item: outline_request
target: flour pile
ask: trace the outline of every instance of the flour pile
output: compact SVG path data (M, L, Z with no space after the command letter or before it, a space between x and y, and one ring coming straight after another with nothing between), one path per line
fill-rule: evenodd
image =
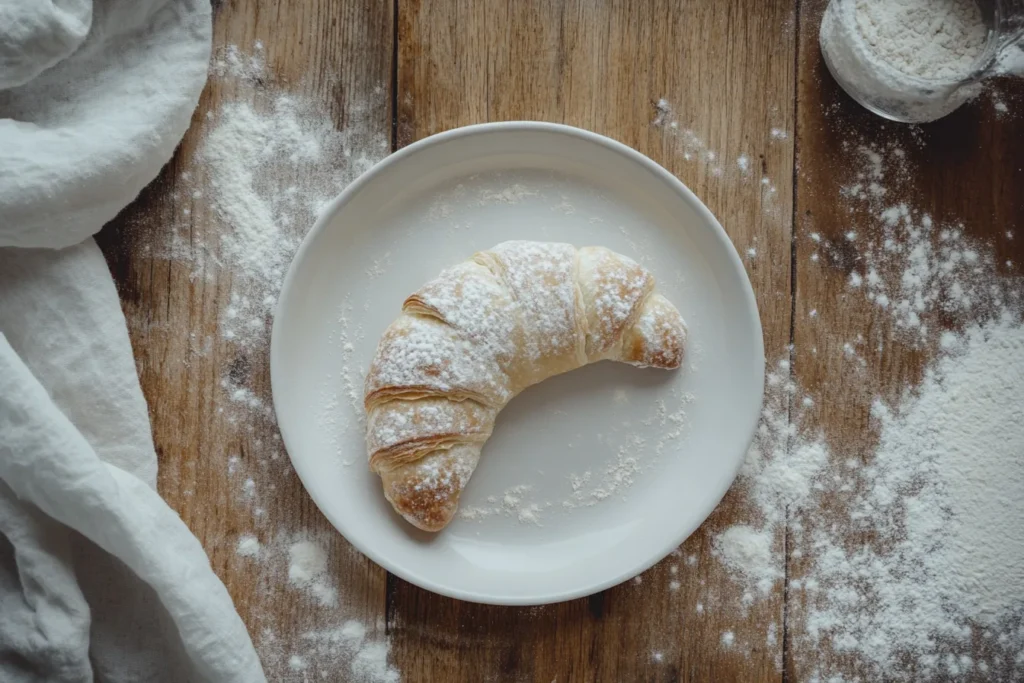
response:
M247 347L266 347L266 329L284 274L297 246L325 203L388 152L386 139L366 140L351 132L333 129L328 116L309 102L288 94L276 94L257 105L246 101L227 102L214 116L198 155L218 221L233 228L224 234L217 255L217 264L231 272L241 286L221 318L223 337ZM226 75L242 79L259 76L263 58L245 59L230 49L224 65ZM289 178L302 178L291 185Z
M847 152L854 165L837 199L847 210L844 224L827 236L811 231L797 237L810 245L810 260L797 267L846 269L846 301L867 303L877 325L869 342L862 337L843 345L851 359L863 343L931 356L923 381L889 402L873 396L877 383L862 367L841 380L871 408L871 424L864 434L834 450L809 425L808 417L819 401L790 379L793 366L818 349L796 347L768 370L763 418L738 482L753 510L744 521L722 530L712 541L713 554L744 589L740 607L776 594L784 579L789 600L787 631L800 661L817 663L810 680L844 681L853 669L865 680L905 681L947 679L1021 680L1024 676L1024 326L1022 318L1024 284L1012 263L997 260L993 241L978 238L956 221L936 219L913 204L914 176L904 150L894 146L851 143ZM831 332L820 327L819 338L828 339ZM994 239L1013 240L1012 230Z
M271 423L275 416L251 382L247 359L252 354L264 356L269 347L271 320L285 272L304 234L313 224L325 204L390 150L387 138L373 122L387 102L383 88L376 88L371 102L348 105L346 126L336 130L329 112L312 99L288 92L275 84L276 76L268 69L262 46L258 42L251 54L231 45L218 52L211 66L211 81L222 83L226 101L209 112L201 129L202 139L178 185L183 189L172 197L181 208L172 232L160 231L160 242L149 247L156 258L190 265L192 281L230 284L217 292L219 311L218 340L206 339L193 344L196 355L209 355L216 341L224 342L241 361L222 368L220 384L234 411L228 420L246 420L255 412ZM219 225L215 239L205 232L208 224Z
M760 596L770 595L784 575L785 558L782 553L782 537L790 516L816 501L816 492L822 489L820 479L829 462L829 452L819 435L802 432L803 412L814 403L789 378L791 361L784 359L768 372L762 418L740 473L738 483L754 507L752 524L739 524L728 528L713 540L713 553L749 590L742 596L745 605ZM797 407L791 415L791 400Z
M291 585L308 591L321 605L334 608L337 604L337 590L329 584L326 577L328 568L326 552L318 545L312 541L302 540L291 545L288 550L289 560L288 580Z
M195 280L218 272L232 276L231 299L221 312L220 336L243 350L265 350L269 341L269 323L285 271L305 232L312 226L321 208L350 182L388 153L389 145L384 135L367 134L369 117L386 102L383 87L376 95L380 101L350 107L348 124L342 131L334 128L329 113L309 99L267 86L275 77L268 71L261 44L250 55L231 45L220 52L211 67L211 79L236 86L237 94L207 115L202 140L189 169L181 175L181 183L194 200L205 199L213 213L212 220L227 228L216 243L210 243L192 222L192 209L207 205L177 196L187 205L168 243L153 246L154 256L192 263ZM244 404L250 396L243 391L233 397Z
M811 543L816 561L808 591L807 631L813 642L827 637L836 653L854 653L890 675L908 681L912 671L922 678L990 673L1000 680L1020 680L1024 669L1024 525L1024 325L1008 317L992 325L971 327L928 373L922 385L896 409L877 401L872 412L880 430L880 444L868 466L858 470L847 523L816 531Z
M978 3L973 0L855 0L853 17L860 35L880 62L903 73L927 79L958 79L968 73L983 51L987 37L987 29Z

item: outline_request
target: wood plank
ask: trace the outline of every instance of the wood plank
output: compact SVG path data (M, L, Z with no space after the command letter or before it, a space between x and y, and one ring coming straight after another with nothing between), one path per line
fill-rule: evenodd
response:
M352 131L353 139L376 141L365 149L352 149L354 156L386 153L375 142L390 140L391 112L385 89L391 79L393 32L391 3L325 0L279 1L237 0L215 4L214 54L232 44L251 55L258 40L264 45L268 73L253 82L211 75L189 131L162 175L99 236L121 294L144 391L148 400L160 464L159 491L203 543L214 569L227 586L263 658L269 680L285 680L290 652L303 646L299 634L353 617L369 625L368 637L383 637L385 572L354 551L320 514L287 463L272 414L269 378L269 319L254 345L246 346L225 339L222 321L232 293L245 293L237 272L210 259L170 258L165 247L175 229L193 249L198 244L213 249L235 227L217 216L210 203L209 174L197 157L208 115L219 114L226 102L244 102L264 108L276 94L289 93L311 103L336 127ZM329 581L339 588L341 605L337 610L324 608L287 586L287 546L294 534L316 538L329 552ZM262 563L238 555L235 548L240 534L255 534L265 546ZM221 385L225 379L252 392L242 410ZM300 167L293 177L280 177L268 194L308 181ZM317 673L314 660L307 676L335 675L333 668ZM331 168L343 171L348 161L331 158ZM367 112L370 101L380 105Z
M642 151L682 178L716 214L742 253L755 250L747 265L758 296L769 358L786 357L790 334L790 243L793 160L792 140L795 79L794 4L783 0L735 0L712 3L674 1L593 3L582 0L535 0L520 2L403 0L398 4L398 146L446 129L486 121L536 119L569 123L606 134ZM742 612L742 591L711 557L711 538L731 523L749 518L743 494L735 490L679 553L645 574L640 584L630 583L583 600L532 609L487 607L438 597L394 578L390 580L388 623L394 660L409 680L501 681L780 681L781 646L767 644L770 624L782 631L782 590ZM672 104L672 114L655 127L660 97ZM735 646L723 648L720 638L725 631L735 632ZM737 162L742 154L750 161L750 173L744 173Z
M842 188L854 185L864 165L859 149L863 144L882 152L886 205L902 202L933 217L936 224L961 223L965 233L992 246L1001 271L1018 273L1024 258L1024 243L1007 238L1006 232L1024 225L1024 202L1018 189L1024 185L1024 120L1019 113L1024 84L1006 79L991 86L1019 111L1015 116L998 113L990 96L982 96L941 121L916 127L885 121L858 106L834 82L821 58L817 35L826 0L808 0L800 4L799 35L797 150L798 179L796 184L794 362L795 378L817 398L810 427L820 427L836 455L865 460L875 447L869 424L870 404L877 395L892 401L920 381L926 362L934 357L934 342L920 346L909 343L896 332L889 316L848 285L851 271L864 272L861 244L872 237L869 228L878 224L877 209L842 198ZM814 647L807 642L805 597L796 592L790 596L786 669L790 680L806 680L823 666L861 680L873 680L875 675L856 662L837 656L827 643ZM806 577L815 557L789 558L788 573L792 580ZM824 518L827 506L808 510L804 519ZM851 342L860 361L852 362L843 345ZM937 330L951 321L941 318L927 320ZM897 169L898 149L903 151L902 170ZM859 231L855 242L844 235L851 230ZM821 235L820 244L809 238L812 231Z

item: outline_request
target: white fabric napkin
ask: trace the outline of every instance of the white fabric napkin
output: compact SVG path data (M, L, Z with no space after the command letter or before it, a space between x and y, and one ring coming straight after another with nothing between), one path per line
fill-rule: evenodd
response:
M0 0L0 385L0 681L205 681L251 683L265 680L247 632L197 540L155 491L157 461L123 316L109 271L91 236L137 195L169 158L188 125L206 77L211 31L210 5L203 0Z

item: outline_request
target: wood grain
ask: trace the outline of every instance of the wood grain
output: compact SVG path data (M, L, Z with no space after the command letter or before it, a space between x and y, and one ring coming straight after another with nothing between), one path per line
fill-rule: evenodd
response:
M901 149L905 154L904 169L887 168L886 205L902 202L933 217L937 225L960 224L966 233L993 248L1001 273L1019 273L1024 258L1024 244L1005 234L1024 224L1024 202L1018 189L1024 185L1024 123L1019 116L1000 116L987 93L939 122L918 127L887 122L859 107L839 88L824 66L818 45L818 29L826 0L802 2L799 26L796 216L795 233L794 375L798 383L817 397L810 428L821 428L835 455L861 460L870 456L876 436L869 425L870 403L879 396L892 401L920 381L926 362L934 357L934 346L912 344L897 333L888 316L847 285L852 270L865 271L859 245L871 236L863 228L877 223L864 208L842 198L841 188L856 183L855 175L863 165L858 148L864 144L878 150ZM823 665L868 681L872 676L853 661L837 656L828 645L810 646L804 625L805 595L790 595L786 670L789 681L807 680ZM1020 103L1024 97L1022 82L1005 79L989 87L1009 102ZM789 578L804 578L816 558L789 559ZM806 512L806 520L828 514L828 501L820 508ZM850 342L864 363L853 362L842 346ZM852 229L862 233L852 242L843 235ZM928 320L937 327L950 324L949 319ZM976 671L967 680L984 680L986 676ZM821 235L821 244L808 238L813 231ZM892 153L883 154L889 162L896 159Z
M790 240L793 158L791 138L794 111L795 21L793 3L746 0L713 3L663 2L405 2L399 2L398 43L397 141L400 146L442 130L483 121L530 119L562 122L604 133L649 155L685 181L717 215L741 251L755 250L747 264L757 292L769 357L784 357L790 334ZM389 581L388 623L394 661L410 680L625 681L780 681L781 644L768 645L767 633L772 623L782 633L782 591L738 616L743 591L711 559L711 536L746 514L742 492L733 492L705 525L673 556L644 575L640 584L630 583L580 601L529 609L486 607L438 597L394 578ZM661 97L673 107L670 117L653 126ZM735 632L734 647L722 646L722 633ZM745 174L736 162L744 154L752 169Z
M276 94L290 93L312 103L336 128L354 130L354 139L388 140L392 129L389 98L374 94L390 82L393 28L390 4L317 0L301 2L240 0L220 3L214 13L214 55L233 45L251 56L259 40L265 47L266 75L254 82L211 76L185 139L162 174L98 236L119 288L150 413L159 459L159 491L203 543L214 569L227 586L263 658L269 680L285 680L289 656L303 631L334 624L340 615L295 591L284 591L288 562L284 549L296 537L317 538L329 551L330 581L339 587L342 614L368 624L370 637L384 637L385 572L352 549L320 514L287 463L272 414L268 363L269 317L261 341L251 348L225 339L221 320L233 293L246 295L244 284L212 259L193 258L202 249L216 250L221 238L234 228L212 209L208 195L192 196L209 185L196 156L207 128L207 115L218 115L226 102L242 102L265 109ZM262 563L236 554L240 534L254 534L265 547ZM251 390L255 406L241 407L221 385L226 380ZM190 255L171 255L159 248L173 231L182 235ZM301 171L282 179L276 191L304 180ZM353 149L354 154L380 155L380 149ZM380 100L382 104L368 113L364 105ZM344 159L329 160L343 169Z

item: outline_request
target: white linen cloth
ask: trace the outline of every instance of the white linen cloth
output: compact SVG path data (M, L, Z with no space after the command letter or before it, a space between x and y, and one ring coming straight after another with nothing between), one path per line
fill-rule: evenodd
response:
M91 237L157 175L186 129L206 78L212 27L208 0L0 0L0 279L0 682L199 681L258 683L265 679L247 632L197 540L155 491L157 465L146 405L139 386L124 319L109 270Z

